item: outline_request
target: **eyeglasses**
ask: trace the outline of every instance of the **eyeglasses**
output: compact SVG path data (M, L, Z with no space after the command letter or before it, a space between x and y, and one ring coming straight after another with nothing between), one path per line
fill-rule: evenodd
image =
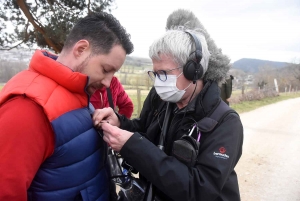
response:
M147 72L149 77L154 81L156 76L158 76L159 79L164 82L165 81L167 80L167 73L174 70L182 68L183 67L179 67L177 68L172 69L165 71L166 70L161 70L154 72L156 71L149 71Z

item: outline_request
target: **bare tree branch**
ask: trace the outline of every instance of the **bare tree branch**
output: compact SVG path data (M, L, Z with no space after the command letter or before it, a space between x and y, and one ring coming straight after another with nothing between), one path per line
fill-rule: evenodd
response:
M26 42L25 38L24 40L17 44L13 46L5 48L0 48L0 50L9 50L13 49L17 47L25 42Z
M90 6L91 3L90 0L88 0L88 14L90 14L91 13Z
M29 21L37 31L41 33L45 39L46 43L51 47L52 47L55 52L60 52L60 48L58 48L48 36L47 36L45 31L44 30L42 25L38 22L36 24L36 20L33 17L29 10L28 9L24 0L17 0L17 3L20 8Z

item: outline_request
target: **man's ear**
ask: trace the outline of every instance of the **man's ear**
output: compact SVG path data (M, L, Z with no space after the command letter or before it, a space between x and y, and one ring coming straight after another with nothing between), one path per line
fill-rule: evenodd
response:
M73 50L72 51L75 58L78 58L89 51L90 47L90 45L88 41L86 40L80 40L73 46Z

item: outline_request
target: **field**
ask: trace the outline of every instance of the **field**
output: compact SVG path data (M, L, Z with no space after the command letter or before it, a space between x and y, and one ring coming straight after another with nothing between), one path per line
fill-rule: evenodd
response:
M229 105L239 113L247 112L263 106L278 102L280 101L298 97L300 97L300 92L292 92L290 93L280 93L279 96L273 97L265 98L261 100L249 101L244 101L240 103L236 104ZM134 110L133 113L132 118L134 118L138 117L142 108L144 101L147 96L149 92L148 87L144 86L139 86L140 90L141 97L140 98L140 103L138 100L138 95L137 97L138 92L136 88L136 86L128 85L124 85L125 90L133 102L134 106ZM232 93L232 97L236 97L240 95L241 95L241 90L234 90ZM3 87L5 83L0 83L0 92ZM247 91L244 92L247 93Z
M140 111L143 105L144 101L147 96L149 92L149 90L141 90L141 102L139 103L137 96L137 90L135 89L125 89L126 92L131 99L134 105L134 112L133 110L132 118L137 118L140 113Z
M281 101L289 99L294 98L300 97L300 92L294 92L290 93L280 93L279 96L265 98L261 100L249 101L244 101L238 104L232 104L231 107L239 113L247 112L258 108L263 106L267 105Z
M261 100L248 101L244 101L240 103L230 105L230 107L231 107L239 113L247 112L266 105L289 99L294 98L300 97L300 92L293 92L289 93L280 93L279 96L265 98ZM139 117L138 116L140 112L138 109L137 90L135 89L128 89L130 90L125 90L129 96L132 100L134 105L134 111L132 117L133 118ZM149 91L150 90L141 90L141 100L140 107L142 108L143 103ZM241 90L236 90L231 93L233 97L241 95Z

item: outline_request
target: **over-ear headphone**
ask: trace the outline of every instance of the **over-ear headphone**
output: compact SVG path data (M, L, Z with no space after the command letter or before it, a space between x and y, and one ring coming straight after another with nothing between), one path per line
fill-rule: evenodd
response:
M201 78L203 74L203 68L200 62L202 58L202 47L200 42L194 34L188 31L185 31L186 33L190 35L195 45L196 49L194 53L195 53L195 59L191 59L187 61L187 62L183 67L183 73L186 79L193 81L193 83L197 82L195 81Z

